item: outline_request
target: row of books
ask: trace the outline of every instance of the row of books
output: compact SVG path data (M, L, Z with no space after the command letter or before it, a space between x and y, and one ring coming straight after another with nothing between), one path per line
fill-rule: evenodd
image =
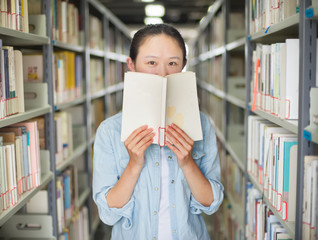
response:
M104 102L104 100L100 98L99 99L93 100L91 103L91 129L92 135L95 135L98 127L99 127L100 123L105 119Z
M81 56L69 51L61 51L57 52L54 52L53 71L54 95L54 104L58 104L70 101L75 99L81 97L82 93L83 84L82 83L82 69L83 65Z
M29 32L28 11L28 0L11 0L9 1L5 0L1 0L0 3L0 26L2 27L9 28L14 30L21 31L28 33Z
M292 238L287 231L282 225L279 220L268 207L264 202L262 197L260 193L254 187L250 182L247 187L247 203L246 201L247 206L246 221L247 219L246 226L246 239L249 240L291 240Z
M78 203L79 198L80 194L84 192L88 188L87 183L87 177L88 177L87 173L78 170L76 166L71 166L65 170L58 176L56 181L57 193L57 210L58 228L58 232L61 236L69 233L68 229L70 228L71 223L77 216L79 211L78 207L80 207Z
M53 55L53 76L54 98L54 105L59 104L67 102L73 100L82 96L83 86L82 74L83 70L82 56L70 51L55 51ZM43 55L40 53L33 53L29 54L23 54L23 74L24 82L33 83L38 83L44 81L43 70Z
M318 239L318 190L317 192L318 184L318 156L305 156L304 163L304 175L303 198L303 227L302 229L303 239L314 240Z
M105 88L104 67L104 63L103 59L95 58L91 58L90 61L90 91L92 94L97 92Z
M41 168L39 152L40 146L39 133L37 125L37 121L29 121L27 122L23 122L8 126L0 129L0 192L1 204L0 211L4 211L11 207L16 205L23 194L28 191L40 185L41 181Z
M263 190L265 196L281 216L284 221L295 222L296 206L296 188L291 186L296 186L297 174L297 135L289 132L289 131L257 116L248 116L248 161L247 168L248 172L257 182Z
M103 42L103 33L102 29L103 29L102 25L102 21L97 17L92 15L89 15L89 44L90 48L96 50L100 50L104 49Z
M250 0L250 20L249 18L250 24L250 33L252 34L260 31L265 30L273 24L279 23L292 16L299 12L299 6L300 0L294 0L284 1L280 0L276 1L266 0Z
M286 39L286 41L282 43L276 43L267 45L257 44L256 48L253 52L253 67L251 87L251 92L252 110L258 109L269 113L282 119L298 119L298 103L299 67L299 39Z
M75 4L70 1L60 0L51 0L52 8L51 6L52 16L52 26L53 24L52 33L52 38L55 40L74 45L80 45L81 43L80 17L78 8Z
M60 164L73 153L73 135L72 120L72 116L70 113L63 111L59 111L54 114L54 120L56 132L56 150L55 157L56 167Z
M24 102L23 74L22 63L22 55L21 51L12 49L14 47L6 46L2 46L2 42L0 38L0 101L0 119L10 116L14 114L21 113L25 111Z

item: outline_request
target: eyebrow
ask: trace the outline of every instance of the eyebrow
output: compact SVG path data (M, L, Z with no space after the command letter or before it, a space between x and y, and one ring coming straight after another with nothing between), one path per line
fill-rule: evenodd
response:
M146 58L160 58L158 56L150 55L146 56L144 57ZM172 56L174 57L170 57L169 59L176 59L180 60L180 57L176 56Z

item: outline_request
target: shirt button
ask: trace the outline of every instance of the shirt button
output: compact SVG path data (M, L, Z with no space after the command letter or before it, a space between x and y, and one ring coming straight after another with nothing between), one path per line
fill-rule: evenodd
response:
M175 205L173 204L170 206L173 208L175 208Z
M156 240L156 237L153 237L153 240Z
M174 182L174 180L171 180L172 185Z
M193 154L194 157L198 156L196 155L198 154Z
M154 190L157 191L158 191L158 187L155 187Z
M172 159L172 156L168 156L169 159Z
M173 233L176 234L176 230L174 230Z
M159 166L159 162L156 162L155 165L158 166Z
M157 215L157 211L153 211L155 212L152 214Z

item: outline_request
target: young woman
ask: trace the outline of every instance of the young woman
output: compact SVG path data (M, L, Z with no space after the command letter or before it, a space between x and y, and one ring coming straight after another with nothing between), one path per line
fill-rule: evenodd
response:
M112 234L112 239L117 240L133 240L157 239L162 240L177 239L181 240L210 239L201 213L211 214L215 212L223 201L223 187L220 181L220 166L215 133L207 117L200 113L203 135L203 140L194 142L189 136L174 124L167 127L167 146L163 147L152 143L154 135L154 130L145 125L134 130L125 142L120 142L121 128L121 112L101 123L97 131L94 147L93 190L93 199L98 207L100 219L107 225L113 225ZM148 73L164 76L182 71L186 63L186 52L184 40L176 29L166 24L148 25L140 30L135 34L130 47L130 56L127 60L128 69L132 71Z

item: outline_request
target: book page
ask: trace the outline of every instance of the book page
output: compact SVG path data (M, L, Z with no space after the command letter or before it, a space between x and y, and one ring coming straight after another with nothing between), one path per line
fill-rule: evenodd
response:
M182 129L195 141L202 140L202 133L198 101L197 92L195 73L191 72L182 72L180 73L172 74L167 76L167 88L166 111L166 125L171 125L169 124L174 123Z
M158 143L158 132L160 125L161 118L162 98L163 77L157 75L134 72L125 73L124 87L123 100L122 123L121 141L125 141L132 132L137 128L143 125L147 124L148 126L153 128L156 134L154 138L154 143Z

